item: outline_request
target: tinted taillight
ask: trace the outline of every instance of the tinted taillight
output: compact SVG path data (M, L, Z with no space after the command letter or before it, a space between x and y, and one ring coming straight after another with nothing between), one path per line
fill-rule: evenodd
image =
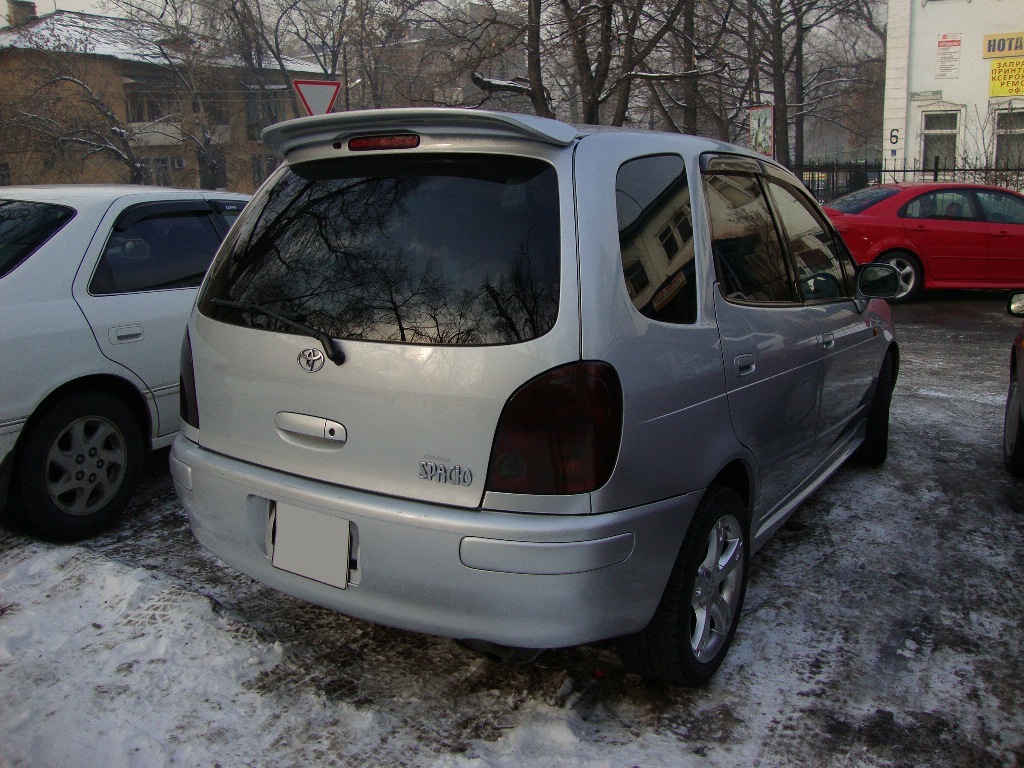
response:
M189 333L187 329L181 347L180 363L179 394L179 405L181 419L188 424L197 429L199 428L199 418L197 402L192 350Z
M622 391L618 375L609 364L597 362L580 362L553 369L528 382L510 397L500 417L491 454L486 485L487 491L536 494L576 494L596 490L608 480L618 455L622 425Z

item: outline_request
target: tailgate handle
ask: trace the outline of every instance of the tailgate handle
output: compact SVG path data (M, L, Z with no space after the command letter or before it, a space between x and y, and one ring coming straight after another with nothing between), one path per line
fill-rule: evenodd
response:
M286 412L279 412L275 414L274 422L277 429L283 432L320 439L325 441L343 443L347 441L347 429L338 422L315 416Z

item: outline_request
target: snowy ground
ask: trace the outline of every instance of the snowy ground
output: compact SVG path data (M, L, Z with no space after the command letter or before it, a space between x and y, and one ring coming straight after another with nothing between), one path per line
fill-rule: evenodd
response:
M469 768L520 766L1024 766L1024 593L1024 484L1003 473L998 450L1009 345L1016 326L997 297L952 294L898 309L904 361L894 401L891 458L884 468L844 467L754 559L747 601L735 645L711 685L696 691L659 688L624 672L611 644L548 652L531 666L503 666L471 655L450 641L373 626L274 593L218 563L195 544L159 454L122 528L79 546L56 546L36 541L7 526L0 527L0 765L27 766L435 766Z

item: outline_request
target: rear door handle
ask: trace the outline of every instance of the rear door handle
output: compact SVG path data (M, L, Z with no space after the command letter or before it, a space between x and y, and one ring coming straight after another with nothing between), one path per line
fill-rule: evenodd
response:
M834 335L831 333L825 333L822 338L822 342L825 349L829 349L833 348L835 344Z
M142 340L144 336L143 326L139 325L129 325L127 326L115 327L108 329L108 339L111 344L120 344L129 343Z
M734 366L739 377L747 376L755 372L756 366L756 361L754 355L750 354L742 354L734 357Z

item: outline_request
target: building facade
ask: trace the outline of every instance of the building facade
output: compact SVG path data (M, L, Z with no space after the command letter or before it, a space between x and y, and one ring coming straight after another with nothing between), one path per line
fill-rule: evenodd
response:
M0 130L0 184L130 182L251 192L278 163L260 141L260 131L269 124L302 114L289 80L316 77L319 69L302 61L288 60L288 69L256 69L222 53L206 50L202 41L173 39L163 30L128 19L62 11L37 17L34 4L25 0L8 0L9 27L0 28Z
M890 166L928 169L1024 167L1024 0L889 0L888 13L886 75L882 144L884 162Z

